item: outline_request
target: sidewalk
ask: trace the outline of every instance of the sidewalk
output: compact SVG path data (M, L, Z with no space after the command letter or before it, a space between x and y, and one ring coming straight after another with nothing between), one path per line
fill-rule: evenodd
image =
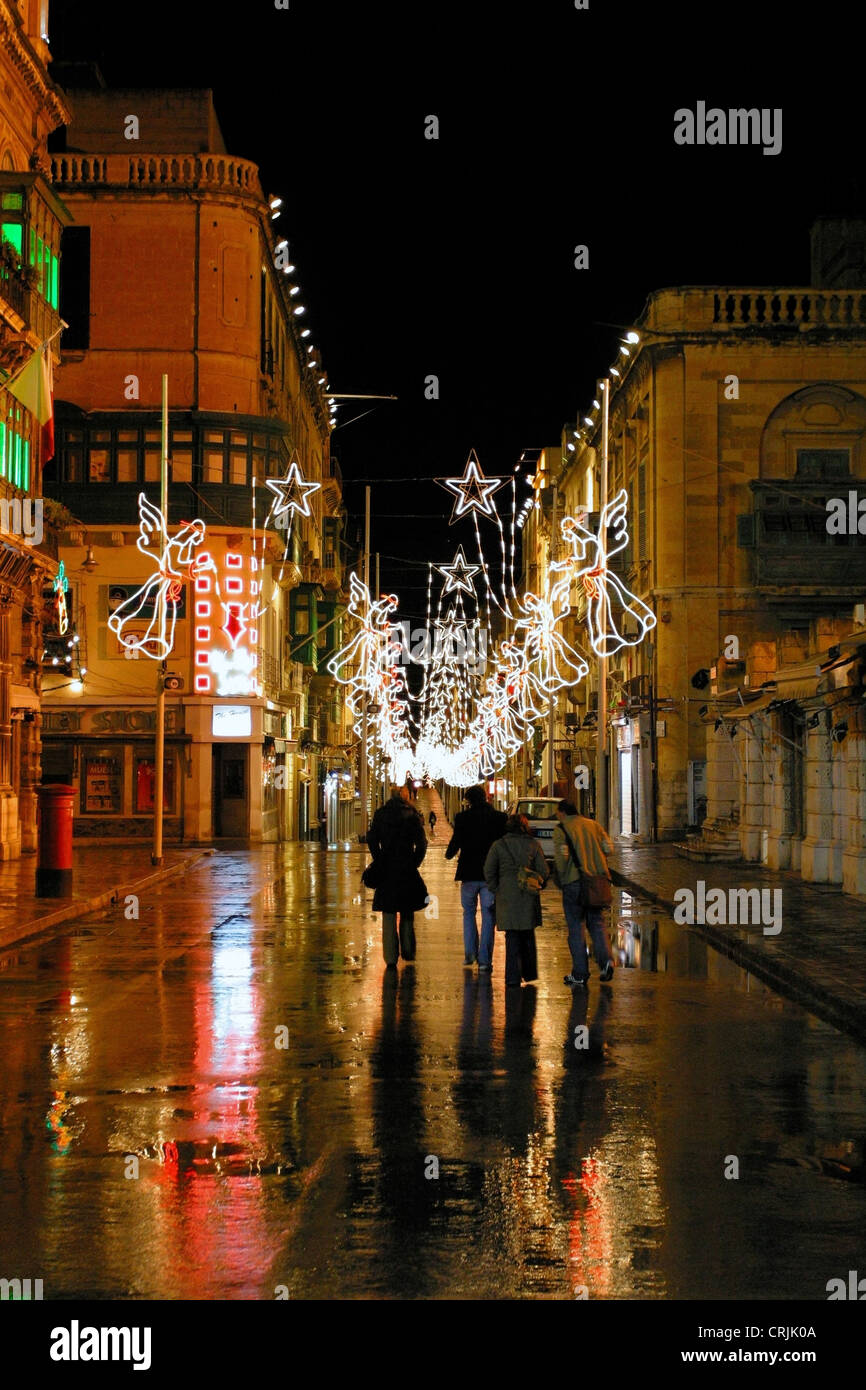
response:
M130 893L139 893L147 887L183 872L212 851L174 848L165 850L161 869L152 867L149 846L122 847L89 845L85 846L73 845L73 897L69 899L37 898L35 894L36 855L32 854L0 864L0 949L12 946L56 924L101 908Z
M760 865L748 863L698 863L679 857L671 844L632 847L619 840L611 860L611 871L615 885L652 899L672 916L676 890L688 888L694 893L699 879L704 881L707 893L713 888L778 888L782 890L782 925L778 936L765 936L760 925L745 927L695 924L692 928L751 973L866 1045L866 904L833 886L804 883L797 874L772 871Z

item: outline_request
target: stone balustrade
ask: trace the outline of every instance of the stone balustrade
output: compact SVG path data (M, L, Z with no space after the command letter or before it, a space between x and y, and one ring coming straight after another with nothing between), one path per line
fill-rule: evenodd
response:
M256 164L249 161L222 154L145 154L111 155L63 153L54 155L51 160L52 183L64 189L126 188L132 190L149 190L194 189L238 194L264 201Z
M648 344L652 343L653 335L773 331L847 330L866 332L866 292L842 290L788 287L703 288L664 289L651 296L645 312L644 325Z

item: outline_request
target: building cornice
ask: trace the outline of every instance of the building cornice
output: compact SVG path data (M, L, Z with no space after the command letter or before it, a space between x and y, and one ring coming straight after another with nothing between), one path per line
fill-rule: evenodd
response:
M49 78L45 66L22 29L20 17L15 9L5 0L0 0L0 43L5 51L7 59L19 74L29 90L52 119L52 129L70 123L71 113L60 90Z

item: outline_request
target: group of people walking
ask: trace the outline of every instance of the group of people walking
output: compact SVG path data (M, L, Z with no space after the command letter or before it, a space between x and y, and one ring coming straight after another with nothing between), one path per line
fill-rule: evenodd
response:
M444 854L447 859L457 858L455 878L460 884L465 965L488 974L492 969L496 929L505 933L505 985L510 987L537 980L536 928L542 924L541 892L552 872L526 818L497 811L489 803L484 786L470 787L465 794L466 809L455 815L453 834ZM614 961L604 921L604 905L610 902L610 875L607 858L614 848L605 830L595 821L578 813L575 804L564 799L557 806L558 825L553 835L554 877L561 890L573 968L563 981L573 989L587 988L589 964L583 926L586 921L602 983L613 979ZM421 814L412 806L408 789L400 787L374 815L367 838L373 861L365 872L365 882L375 888L373 909L383 913L383 952L387 967L394 969L400 956L409 963L415 956L414 916L430 899L419 871L428 847ZM431 811L431 831L436 822Z

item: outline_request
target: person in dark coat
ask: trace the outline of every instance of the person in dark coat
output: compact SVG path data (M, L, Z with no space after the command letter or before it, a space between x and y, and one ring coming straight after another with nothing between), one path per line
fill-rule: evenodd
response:
M455 816L453 834L444 855L447 860L459 854L454 880L461 882L461 902L463 916L464 964L469 967L477 962L480 973L491 972L495 934L495 913L494 896L484 879L484 865L492 843L504 835L507 819L506 813L495 810L489 803L483 785L468 788L465 798L469 807ZM481 925L480 946L477 920L477 904L480 897Z
M508 816L505 836L494 842L489 851L484 866L486 884L495 895L496 928L506 933L505 986L519 986L522 979L528 982L537 980L537 959L534 929L542 922L540 894L523 889L518 882L519 868L526 867L537 873L545 884L549 873L544 855L536 838L531 834L526 818L522 816Z
M389 801L375 811L367 836L367 844L380 872L380 881L374 892L373 910L382 912L383 953L387 966L395 968L400 955L406 962L414 960L416 949L414 926L414 913L424 907L427 900L427 890L418 868L426 853L427 843L422 817L411 805L407 788L401 787L393 792ZM399 938L397 919L399 913Z

